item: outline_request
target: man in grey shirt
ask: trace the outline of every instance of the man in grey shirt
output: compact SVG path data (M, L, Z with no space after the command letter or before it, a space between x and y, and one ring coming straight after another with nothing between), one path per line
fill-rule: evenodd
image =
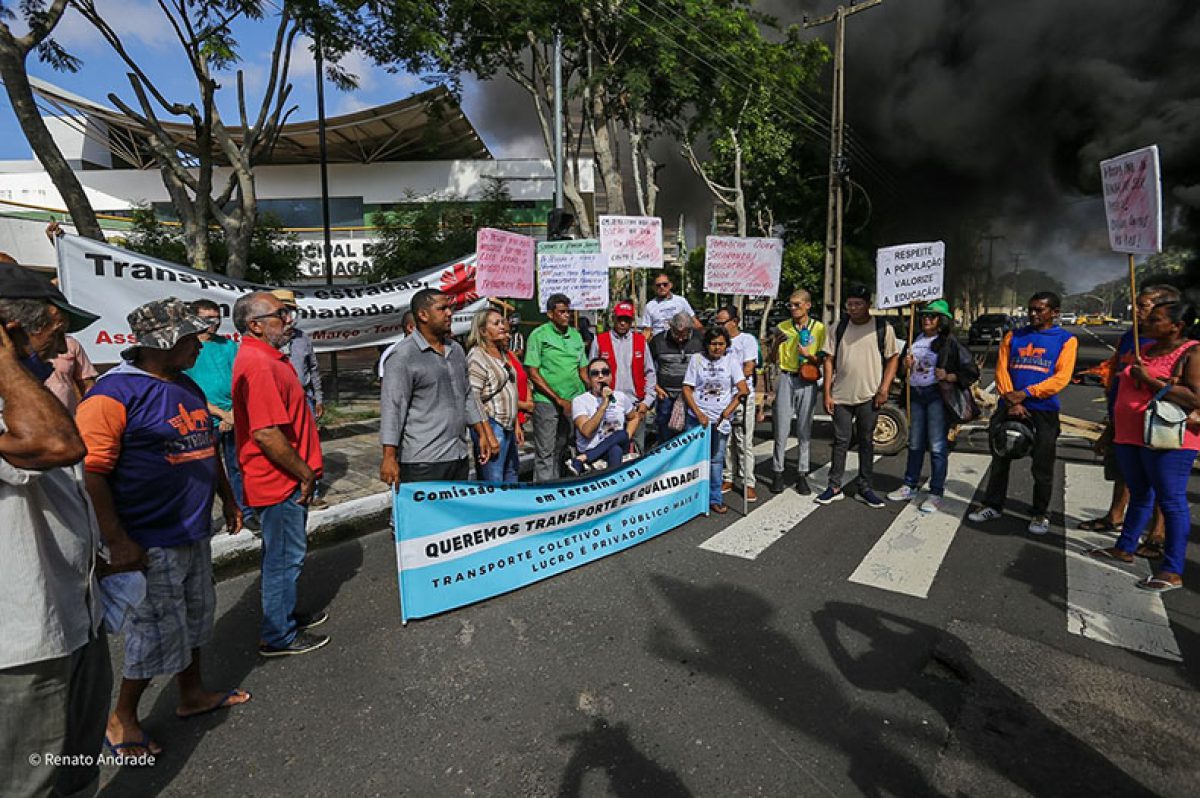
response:
M94 794L100 781L97 760L103 740L111 693L112 675L107 642L99 632L101 609L94 569L100 540L99 528L83 484L82 464L86 448L64 406L42 385L51 360L65 349L64 332L83 329L97 318L72 307L49 281L12 263L0 262L0 642L0 793L6 796ZM37 761L33 755L74 757L71 765Z
M468 479L468 447L465 437L466 427L471 426L488 446L481 446L480 463L485 463L499 448L469 386L465 353L450 336L453 311L449 297L434 289L423 289L414 295L411 306L416 322L415 332L400 343L385 363L382 384L380 437L383 451L380 478L393 488L401 482L449 480L459 481Z

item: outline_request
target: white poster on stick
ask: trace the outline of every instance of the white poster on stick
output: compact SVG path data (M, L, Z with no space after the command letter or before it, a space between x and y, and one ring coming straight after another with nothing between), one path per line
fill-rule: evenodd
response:
M534 296L534 265L536 241L531 237L492 228L482 228L477 231L476 272L477 291L483 296L529 299Z
M537 248L538 298L539 308L544 309L548 298L555 293L565 294L570 300L572 310L597 310L607 308L609 291L609 277L607 257L600 253L599 241L593 239L539 243Z
M915 243L882 248L877 251L876 267L877 271L876 307L882 309L904 306L912 302L924 302L943 297L943 281L945 262L945 242Z
M1154 145L1106 160L1100 163L1107 222L1111 248L1116 252L1132 254L1153 254L1161 251L1162 236L1161 183L1158 148Z
M608 258L610 268L623 269L640 268L659 269L663 267L662 221L659 217L613 216L601 215L599 219L599 235L601 250Z
M710 236L706 238L705 254L704 291L708 293L754 296L773 296L778 292L784 246L782 240L777 238L750 238Z

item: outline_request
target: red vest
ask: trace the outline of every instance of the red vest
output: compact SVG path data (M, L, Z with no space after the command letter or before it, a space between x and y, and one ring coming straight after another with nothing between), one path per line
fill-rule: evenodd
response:
M529 383L527 374L522 365L513 352L507 351L506 353L507 361L512 368L516 377L519 401L530 401L530 396ZM527 415L524 412L518 411L517 423L524 424Z
M635 396L633 398L636 404L643 400L645 385L645 359L647 355L647 344L645 336L631 330L629 334L633 342L631 365ZM607 362L612 372L613 385L615 386L617 377L617 360L615 354L611 331L606 331L595 337L599 356Z

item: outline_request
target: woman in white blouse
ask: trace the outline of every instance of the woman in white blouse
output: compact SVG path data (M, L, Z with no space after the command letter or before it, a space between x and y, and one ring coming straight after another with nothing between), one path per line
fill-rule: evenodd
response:
M730 418L736 411L739 404L749 393L742 366L726 356L730 343L730 336L724 328L714 327L705 331L704 338L705 351L693 355L684 378L682 394L688 409L687 427L691 428L697 425L712 427L712 441L710 471L710 509L718 514L727 512L721 489L726 446L731 429Z

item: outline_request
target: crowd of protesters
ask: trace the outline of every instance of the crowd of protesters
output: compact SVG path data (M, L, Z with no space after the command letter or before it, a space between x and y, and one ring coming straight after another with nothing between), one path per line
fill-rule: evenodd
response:
M172 677L178 682L178 717L235 708L252 698L238 687L207 688L199 654L213 632L215 597L210 544L216 498L229 535L249 527L262 537L260 655L275 658L317 651L330 637L310 631L329 616L300 611L297 585L307 551L307 512L318 504L323 463L317 424L325 409L313 342L296 326L297 296L285 289L247 293L230 310L239 343L221 334L222 306L167 298L145 303L127 316L137 343L121 353L122 363L100 376L71 336L98 318L71 304L48 280L0 256L0 522L7 540L0 566L0 764L15 795L87 793L99 778L95 765L33 768L19 742L36 741L38 750L94 756L103 746L132 762L164 750L141 725L138 704L152 678ZM788 316L760 341L742 328L738 306L721 307L706 327L664 273L654 279L655 295L642 310L626 299L611 307L611 328L595 334L573 319L568 296L548 297L545 322L523 335L517 317L489 307L474 316L464 349L452 334L453 301L435 288L414 293L400 340L379 354L381 479L389 485L434 480L518 482L527 426L533 443L535 483L613 469L689 428L710 429L708 507L720 515L732 489L756 502L754 428L770 408L774 426L770 491L787 491L786 452L793 435L798 447L792 490L809 496L811 426L819 404L832 417L834 436L827 486L812 500L823 506L842 499L850 441L857 439L857 498L870 509L886 506L873 489L873 430L898 374L909 384L911 421L904 484L886 497L932 514L941 510L951 455L947 431L961 419L979 366L954 335L951 307L940 299L921 307L919 333L905 353L888 321L872 313L869 289L850 288L842 317L831 329L810 316L813 298L803 289L789 295ZM1197 316L1172 287L1151 285L1136 299L1143 340L1123 339L1112 362L1108 428L1097 446L1115 483L1111 511L1083 527L1121 535L1091 556L1126 564L1138 556L1161 558L1161 567L1137 587L1158 593L1180 587L1190 525L1186 489L1200 442L1200 359L1185 334ZM1060 297L1043 291L1028 300L1029 324L1004 335L995 371L999 402L991 422L992 465L983 503L967 517L983 524L1003 515L1011 465L1029 453L1034 481L1030 534L1048 533L1061 393L1072 376L1078 340L1058 325ZM109 710L113 678L104 631L121 637L125 654L116 705ZM928 488L920 489L926 456L931 464Z

